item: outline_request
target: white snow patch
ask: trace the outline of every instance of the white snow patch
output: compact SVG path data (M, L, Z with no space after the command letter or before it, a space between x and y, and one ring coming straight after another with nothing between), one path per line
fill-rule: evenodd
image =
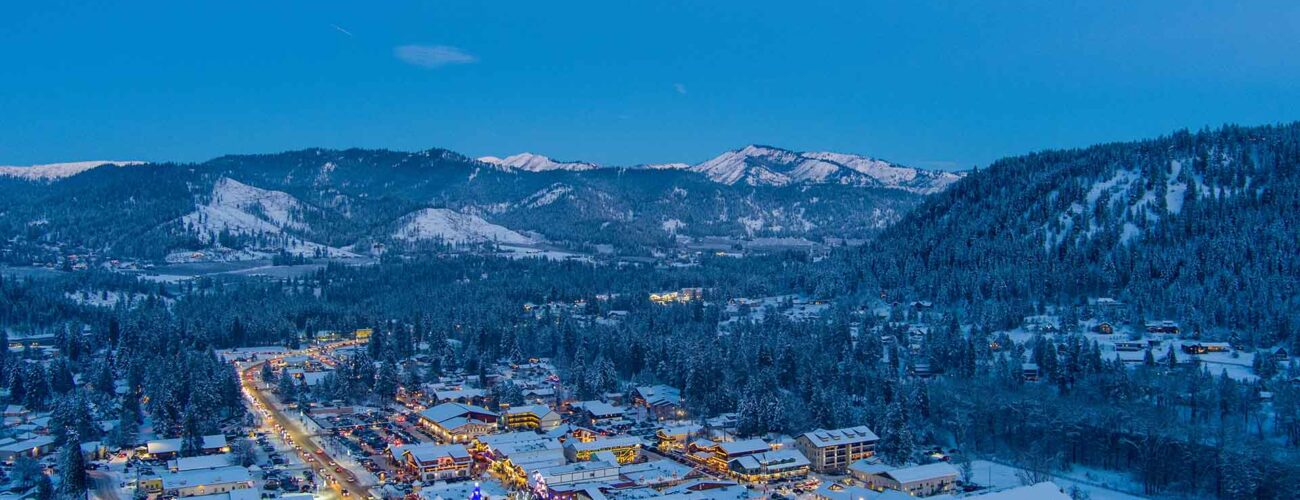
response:
M664 231L670 234L674 234L682 228L686 226L685 223L677 219L669 219L662 222L661 226Z

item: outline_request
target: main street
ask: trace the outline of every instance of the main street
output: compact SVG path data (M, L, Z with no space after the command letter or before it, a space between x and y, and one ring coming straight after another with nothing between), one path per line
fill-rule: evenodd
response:
M290 441L301 449L303 457L312 457L316 463L308 462L309 467L315 465L313 472L319 479L327 480L329 487L321 490L319 494L327 498L346 497L356 499L370 498L366 487L359 484L355 475L346 468L342 467L337 460L316 444L309 435L303 432L303 426L274 404L274 399L261 388L257 382L258 372L263 364L271 360L264 360L245 366L241 373L241 383L243 387L266 412L270 422L287 433ZM287 355L318 352L321 348L311 348L294 353L288 353L271 359L280 359ZM325 346L324 351L342 346L354 344L355 340ZM341 472L335 472L337 467Z

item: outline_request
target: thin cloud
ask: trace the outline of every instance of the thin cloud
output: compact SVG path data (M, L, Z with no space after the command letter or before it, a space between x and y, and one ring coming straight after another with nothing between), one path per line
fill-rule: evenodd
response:
M437 68L450 65L476 63L478 58L456 47L441 45L404 45L395 47L394 54L398 59L409 64L426 68Z
M673 86L674 90L679 94L684 95L688 94L685 85L681 83L674 83Z
M354 37L355 35L349 31L343 28L336 24L329 24L332 28L350 37Z

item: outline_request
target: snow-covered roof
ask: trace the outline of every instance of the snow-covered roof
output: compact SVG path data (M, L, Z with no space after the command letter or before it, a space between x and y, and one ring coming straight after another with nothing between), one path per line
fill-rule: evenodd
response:
M741 455L743 454L764 452L772 449L768 444L760 439L748 439L750 440L735 441L719 443L718 446L729 456Z
M251 476L248 470L239 466L229 466L213 469L201 469L172 473L164 473L160 474L164 489L172 489L193 487L203 485L225 484L251 481Z
M879 437L866 426L851 427L831 430L819 429L805 433L801 435L814 446L819 448L823 447L872 442L878 441Z
M945 462L937 462L930 464L906 467L889 470L883 473L897 481L901 484L907 484L930 480L945 477L955 477L959 474L956 468Z

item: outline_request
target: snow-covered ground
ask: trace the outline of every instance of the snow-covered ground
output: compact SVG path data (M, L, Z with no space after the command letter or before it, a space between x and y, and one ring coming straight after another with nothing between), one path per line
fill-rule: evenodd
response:
M426 208L404 217L403 225L392 236L397 239L408 241L431 240L437 239L454 244L484 243L493 242L516 245L527 245L535 242L532 238L502 226L490 223L475 215L459 213L445 208Z
M1092 500L1134 500L1143 498L1140 494L1141 486L1131 477L1124 473L1094 470L1077 466L1070 471L1053 473L1051 481L1068 491L1075 486L1089 494ZM992 488L1002 488L1023 486L1017 474L1021 469L1008 465L982 460L972 461L972 482Z

